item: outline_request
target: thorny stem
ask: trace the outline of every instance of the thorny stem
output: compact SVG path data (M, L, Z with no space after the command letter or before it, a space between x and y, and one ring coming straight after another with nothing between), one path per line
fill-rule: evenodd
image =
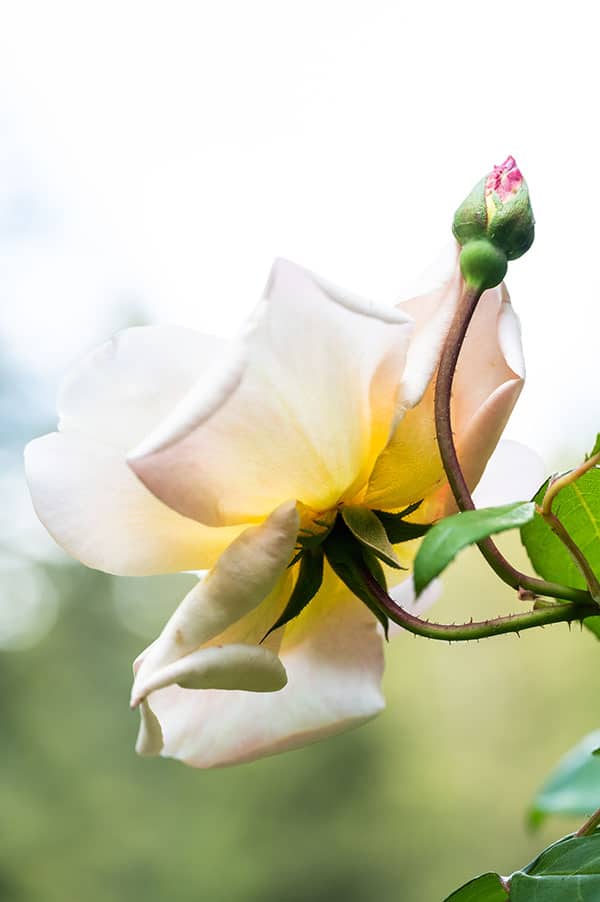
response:
M545 519L549 526L555 534L563 543L571 555L585 580L592 597L596 602L600 602L600 584L597 578L585 556L579 547L572 538L559 518L549 509L544 512L543 508L538 508L538 513Z
M581 464L575 469L552 481L547 488L541 507L541 513L543 516L552 513L552 504L558 493L566 486L571 484L597 465L600 464L600 452L593 455Z
M427 638L451 642L475 640L511 633L516 633L536 627L542 627L553 623L577 621L598 614L598 608L592 601L587 604L577 603L556 604L546 608L504 616L479 622L475 621L461 624L443 624L424 621L397 605L365 566L362 570L363 581L379 606L392 621L412 633Z
M469 325L482 292L470 286L466 285L449 331L441 356L435 390L435 416L438 445L445 471L459 510L474 510L475 506L459 462L452 432L450 406L453 379L461 348ZM500 578L514 589L570 601L583 605L595 604L589 592L524 574L511 565L505 558L490 537L481 541L478 546L487 562Z
M600 824L600 809L598 809L588 818L575 834L575 836L579 837L591 835Z

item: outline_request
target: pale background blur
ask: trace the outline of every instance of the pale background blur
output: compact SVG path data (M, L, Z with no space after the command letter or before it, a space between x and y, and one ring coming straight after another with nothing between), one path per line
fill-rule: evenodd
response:
M34 902L97 900L288 902L311 900L438 902L463 879L490 867L509 872L572 825L555 821L533 838L523 827L526 803L558 756L597 723L598 651L593 637L562 627L458 648L401 636L389 648L388 712L370 727L315 747L233 770L205 773L133 757L135 719L127 711L129 661L154 633L185 590L186 577L120 581L70 565L36 526L24 495L20 459L24 441L53 427L55 390L69 364L125 324L169 321L230 335L260 295L273 256L283 255L358 293L392 303L432 261L448 239L453 209L484 172L512 152L529 182L538 225L534 249L510 268L509 287L522 322L529 381L506 434L535 448L551 467L580 458L600 428L596 333L600 322L598 250L597 12L593 3L384 2L380 0L165 2L26 2L0 4L0 462L0 704L2 709L0 899ZM455 566L436 614L441 619L488 616L516 605L472 553Z

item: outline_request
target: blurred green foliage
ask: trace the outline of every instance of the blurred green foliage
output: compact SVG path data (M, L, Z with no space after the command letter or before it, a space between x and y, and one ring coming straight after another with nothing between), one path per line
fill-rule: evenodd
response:
M138 619L147 633L159 625L184 592L185 577L124 581L68 564L47 566L61 599L61 614L51 633L31 650L0 654L0 704L2 709L0 899L7 902L149 902L213 900L217 902L366 902L437 902L474 874L488 870L510 872L576 823L552 821L534 836L527 832L524 815L532 796L559 756L596 724L599 644L591 634L561 625L523 635L454 646L401 635L390 642L386 680L388 708L383 716L361 729L305 749L231 769L198 772L172 761L138 759L133 751L138 718L127 710L131 660L147 642L125 627L113 600L130 592L145 616ZM468 551L448 571L446 595L434 611L438 619L487 616L520 604L486 572L475 551ZM509 553L521 553L515 538Z

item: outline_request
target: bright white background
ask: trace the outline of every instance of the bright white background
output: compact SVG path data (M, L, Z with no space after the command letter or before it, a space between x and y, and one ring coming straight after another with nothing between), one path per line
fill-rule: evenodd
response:
M599 247L598 26L594 2L388 2L380 0L157 2L33 2L3 3L0 36L0 240L1 330L15 352L42 377L49 410L61 374L80 353L108 335L136 305L149 319L182 323L219 333L230 333L259 296L273 256L284 255L361 294L392 302L447 241L453 209L488 168L514 153L529 182L539 229L533 251L510 267L509 287L522 320L530 380L507 434L532 445L551 462L566 445L582 453L600 427L597 350L600 309Z

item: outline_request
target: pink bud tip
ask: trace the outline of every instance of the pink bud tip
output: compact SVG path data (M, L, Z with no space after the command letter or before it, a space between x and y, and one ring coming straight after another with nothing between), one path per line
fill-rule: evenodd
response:
M517 192L521 186L523 179L522 175L513 156L508 156L506 160L499 166L495 166L487 178L485 188L486 197L489 197L492 193L496 193L501 202L505 204L509 197Z

